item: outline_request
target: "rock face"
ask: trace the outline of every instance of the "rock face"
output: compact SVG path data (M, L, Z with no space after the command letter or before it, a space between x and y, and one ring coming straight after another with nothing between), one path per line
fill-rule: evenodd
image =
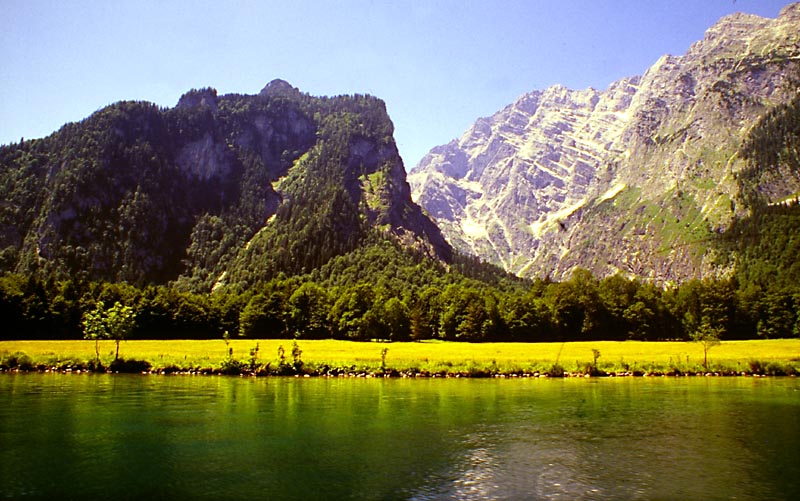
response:
M244 286L269 279L279 273L305 274L335 256L354 250L371 238L388 238L428 255L448 262L452 250L437 228L411 199L404 168L393 138L393 127L382 101L370 96L311 97L279 79L268 84L258 95L218 95L214 89L193 90L184 95L174 109L161 109L149 103L123 102L102 109L80 123L68 124L48 138L0 147L0 191L4 194L0 212L0 270L48 276L146 283L177 282L192 290L210 290L214 284L229 283Z
M741 199L737 173L746 166L738 151L750 128L767 110L795 96L800 69L800 3L786 7L776 20L738 13L722 19L682 56L662 56L644 75L620 80L603 90L572 90L559 86L531 92L489 118L481 118L457 140L431 150L409 176L414 199L429 212L455 247L522 275L564 278L576 267L586 267L601 277L620 272L662 283L725 273L714 264L714 252L707 244L709 238L725 229L735 215L747 210ZM793 175L774 181L773 196L786 196L800 190L798 179Z

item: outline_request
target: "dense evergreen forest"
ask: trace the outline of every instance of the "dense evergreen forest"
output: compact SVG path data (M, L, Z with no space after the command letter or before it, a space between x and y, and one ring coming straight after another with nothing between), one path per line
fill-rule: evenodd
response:
M225 337L313 339L330 338L357 340L382 339L396 341L434 339L471 341L648 340L690 339L697 333L709 329L723 339L795 337L800 333L800 289L791 286L767 288L752 283L740 284L736 278L723 281L691 281L668 290L617 275L599 280L584 270L576 270L571 279L560 283L545 280L525 281L506 275L473 259L458 257L450 267L404 250L387 239L335 258L308 275L280 276L242 291L220 290L210 294L189 292L167 285L139 287L123 283L44 280L13 274L0 276L0 312L4 321L3 339L73 339L83 337L81 319L99 304L125 304L137 312L131 339L221 338Z

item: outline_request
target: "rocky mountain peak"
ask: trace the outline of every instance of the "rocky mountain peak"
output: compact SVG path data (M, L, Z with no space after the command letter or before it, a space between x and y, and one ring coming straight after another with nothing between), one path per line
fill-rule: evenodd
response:
M800 3L794 3L783 8L778 18L771 19L744 13L736 13L724 17L713 26L707 30L703 39L693 44L687 54L688 57L696 57L737 60L749 57L753 55L764 56L770 51L791 49L792 45L799 50L800 35L797 30L797 25L800 21Z
M795 20L800 18L800 2L796 2L798 3L793 3L786 6L782 9L779 14L779 19L782 21L788 21Z
M764 111L792 96L790 81L800 75L800 3L785 8L778 20L737 13L719 20L684 56L664 55L642 75L621 79L604 90L572 90L560 85L528 93L491 117L479 119L457 140L432 150L408 176L415 199L432 214L457 249L478 255L519 274L564 278L576 265L588 268L599 276L621 272L662 282L714 274L712 259L697 243L724 229L740 207L736 173L743 168L737 152L746 130Z
M756 15L739 12L728 15L722 18L710 28L706 30L703 41L708 41L716 39L720 37L725 37L734 42L740 40L742 35L754 29L758 29L763 27L770 22L770 20Z
M212 111L217 109L218 98L216 89L210 87L197 90L198 89L193 89L182 95L177 104L177 108L181 109L185 108L204 107L209 107Z
M281 79L274 79L267 84L260 92L259 95L264 97L281 96L291 96L300 94L300 90L294 87L286 81Z

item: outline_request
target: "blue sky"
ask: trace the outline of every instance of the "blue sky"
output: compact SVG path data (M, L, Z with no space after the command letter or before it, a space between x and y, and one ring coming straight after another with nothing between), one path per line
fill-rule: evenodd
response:
M151 101L163 106L174 106L185 91L210 85L221 93L255 94L269 81L278 77L313 95L368 93L384 99L395 126L395 137L408 170L431 148L457 138L478 117L491 115L524 93L558 83L577 89L592 86L601 90L621 77L641 74L663 54L683 54L720 16L739 11L775 18L787 0L649 0L408 1L400 0L168 1L0 0L0 145L50 134L66 122L79 121L107 104L128 99Z

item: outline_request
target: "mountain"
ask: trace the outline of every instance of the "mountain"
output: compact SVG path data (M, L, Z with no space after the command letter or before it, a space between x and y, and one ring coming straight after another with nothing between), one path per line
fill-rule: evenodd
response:
M599 277L619 273L663 283L730 275L738 257L729 255L730 247L718 244L738 220L752 216L755 209L796 196L800 189L797 147L781 143L789 155L769 169L759 167L757 149L748 148L764 130L766 118L780 108L796 109L800 76L800 3L785 7L776 20L740 13L723 18L682 56L663 56L643 75L621 79L604 90L573 90L558 86L526 94L491 117L478 119L459 139L432 149L409 175L414 199L433 217L455 249L482 257L520 275L564 279L577 267L587 268ZM789 137L786 130L773 128L773 144Z
M73 277L144 284L174 282L191 290L207 290L220 285L242 286L265 281L278 274L303 274L374 239L391 239L410 251L449 262L452 250L437 228L411 200L404 168L393 138L393 127L382 101L370 96L309 97L282 80L274 80L257 95L218 95L214 89L192 90L181 97L176 107L165 109L146 102L120 102L102 109L80 122L67 124L49 137L0 147L0 270L54 277Z

